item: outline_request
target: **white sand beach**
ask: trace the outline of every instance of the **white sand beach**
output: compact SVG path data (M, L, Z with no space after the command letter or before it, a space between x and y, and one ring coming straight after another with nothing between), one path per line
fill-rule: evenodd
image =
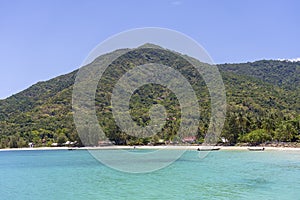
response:
M197 145L193 146L180 146L182 145L175 146L169 145L171 146L162 146L164 145L158 146L122 146L115 145L111 146L90 147L46 147L26 148L12 148L0 149L0 153L2 151L25 151L52 150L105 150L132 149L146 149L144 150L151 149L157 149L161 150L165 149L172 150L196 150L199 148L211 148L216 147L221 149L219 150L232 151L237 151L235 150L244 151L242 150L248 151L248 148L252 148L249 146L201 146ZM266 152L267 151L300 151L300 148L288 147L264 147Z

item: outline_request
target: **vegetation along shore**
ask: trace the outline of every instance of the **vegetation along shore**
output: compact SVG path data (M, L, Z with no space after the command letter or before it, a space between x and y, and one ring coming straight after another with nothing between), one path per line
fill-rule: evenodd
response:
M170 144L201 144L204 140L210 118L210 102L209 93L204 81L191 65L176 53L163 49L138 48L119 58L109 66L99 83L95 99L97 118L109 141L99 141L99 146L105 142L117 145L147 145ZM225 124L220 137L220 145L235 145L239 144L254 145L267 144L264 146L282 146L299 147L300 135L300 62L293 62L273 60L259 60L261 61L232 64L221 64L217 65L222 76L226 89L227 101L227 113ZM68 146L83 146L78 135L73 121L72 102L72 87L78 70L68 73L44 82L39 82L27 89L6 99L0 100L0 148L19 148L26 147L30 144L35 147ZM168 115L165 125L160 133L151 137L143 138L134 137L120 131L113 118L110 99L113 87L118 79L123 75L125 71L149 62L149 61L166 65L175 68L189 80L199 100L199 105L201 116L197 133L195 137L190 139L178 138L176 134L180 123L180 109L178 100L173 92L161 86L148 84L135 91L130 100L131 114L133 119L142 127L150 122L149 109L153 104L162 104L166 108Z

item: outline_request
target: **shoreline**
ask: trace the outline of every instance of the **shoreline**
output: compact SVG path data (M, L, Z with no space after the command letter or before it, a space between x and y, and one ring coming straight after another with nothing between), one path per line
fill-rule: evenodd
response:
M193 146L189 145L189 146L140 146L120 146L114 145L116 146L111 146L89 147L44 147L28 148L30 147L22 148L14 148L0 149L0 152L11 151L33 151L54 150L131 150L135 149L146 150L161 150L165 149L172 150L195 150L195 152L198 148L205 147L211 147L220 148L220 151L224 150L225 151L248 151L248 148L252 148L254 146L200 146L202 145ZM266 152L267 151L300 151L300 148L296 147L264 147Z

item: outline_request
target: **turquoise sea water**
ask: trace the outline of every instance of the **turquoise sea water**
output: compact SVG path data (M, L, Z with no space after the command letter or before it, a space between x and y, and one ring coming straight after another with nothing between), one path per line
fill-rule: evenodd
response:
M271 151L259 152L237 151L223 151L211 152L205 159L199 159L197 151L188 151L178 160L168 167L151 173L141 174L130 174L117 171L104 166L96 160L85 150L68 151L64 150L53 150L49 151L12 151L0 152L0 199L70 199L74 200L79 199L201 199L285 199L290 200L300 199L300 151Z

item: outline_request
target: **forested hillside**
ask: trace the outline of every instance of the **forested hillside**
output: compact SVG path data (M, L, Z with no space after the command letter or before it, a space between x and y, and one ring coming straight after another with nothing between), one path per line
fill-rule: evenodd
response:
M227 115L222 137L226 138L229 144L244 142L252 144L258 144L264 142L300 142L300 95L299 91L300 79L300 62L292 62L268 60L264 60L251 63L231 64L218 65L226 88L227 102ZM139 125L144 126L150 122L149 109L155 102L166 106L169 119L163 129L158 135L147 138L136 138L121 132L115 123L112 114L110 99L113 87L118 79L128 70L140 65L151 62L163 64L175 68L189 80L198 98L201 115L197 137L197 142L201 143L206 133L210 116L210 100L208 91L204 81L197 71L185 60L176 53L163 49L139 48L120 57L110 65L99 82L95 101L99 123L110 140L117 144L156 144L159 140L170 141L178 140L176 133L179 125L180 114L179 103L175 95L169 90L159 85L151 84L143 86L133 94L130 103L132 117ZM21 92L6 99L0 101L0 148L25 147L31 141L37 146L49 146L53 143L63 144L67 141L77 141L77 145L82 145L76 131L73 120L72 104L72 89L77 71L60 76L44 82L40 82Z

